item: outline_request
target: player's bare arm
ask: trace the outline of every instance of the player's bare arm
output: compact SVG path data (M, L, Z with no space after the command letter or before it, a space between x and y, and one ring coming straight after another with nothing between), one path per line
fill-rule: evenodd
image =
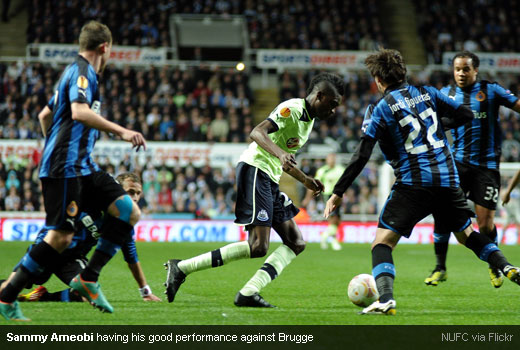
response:
M134 278L139 286L139 290L144 301L161 301L161 299L154 295L151 290L146 281L144 273L141 267L140 262L134 263L128 263L128 267L131 271Z
M507 189L504 192L501 197L502 197L502 204L504 205L508 203L510 199L510 195L513 189L517 186L520 181L520 170L518 171L517 171L513 178L510 182Z
M44 137L46 137L47 129L51 126L52 122L52 110L47 106L45 106L43 110L39 113L38 117Z
M264 120L258 125L253 129L250 135L251 139L257 143L261 147L268 152L279 159L281 163L283 170L287 171L297 165L294 155L284 151L271 140L268 135L276 130L272 123L268 120Z
M299 169L295 167L293 167L288 170L284 171L303 184L307 189L311 191L313 196L317 196L324 190L324 186L320 180L311 177L307 175Z
M520 113L520 99L518 99L512 108L515 111L519 113Z
M142 145L145 150L146 148L146 142L142 134L125 128L107 120L90 109L87 103L78 103L76 102L71 104L72 115L72 119L81 123L91 128L110 133L112 133L120 137L125 141L132 143L133 147L137 147L138 150Z

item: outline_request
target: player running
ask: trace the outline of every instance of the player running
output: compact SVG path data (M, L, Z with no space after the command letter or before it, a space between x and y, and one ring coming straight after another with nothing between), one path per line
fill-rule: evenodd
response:
M138 148L147 146L142 134L127 129L105 119L100 114L100 94L97 75L103 72L111 52L112 36L107 26L92 20L82 27L79 38L79 54L61 75L55 94L49 103L39 115L42 130L46 139L41 161L39 176L42 182L42 190L46 215L45 226L50 230L45 238L26 253L15 273L11 275L0 295L0 314L9 320L29 320L23 315L16 299L20 291L48 267L60 260L60 254L71 244L80 214L94 208L106 212L107 216L102 230L107 246L104 250L96 249L84 270L73 279L69 285L103 312L113 312L113 308L105 298L97 281L101 270L123 244L131 239L133 228L140 216L140 209L116 181L93 161L91 153L100 131L113 133Z
M500 187L500 175L499 168L501 152L502 134L499 111L501 105L520 113L520 100L510 92L497 83L484 80L478 81L479 59L473 52L463 51L455 55L453 61L453 74L456 85L445 87L441 91L451 99L468 107L473 111L475 118L469 122L452 130L453 142L451 147L459 175L461 187L468 198L474 202L479 230L497 244L497 231L494 221ZM446 263L450 231L435 222L434 233L434 247L436 258L436 266L430 276L423 281L428 285L436 286L439 282L447 280ZM502 286L504 278L502 272L496 268L489 265L489 273L492 284L496 289Z
M324 189L321 182L310 177L297 168L294 154L305 144L313 127L315 118L326 119L333 117L335 109L340 103L344 90L344 84L339 76L323 72L312 79L305 99L299 98L287 100L276 107L267 119L253 129L250 136L254 141L241 156L236 170L237 184L237 197L235 213L236 218L235 223L244 226L249 235L248 241L233 243L216 250L185 260L172 259L166 263L167 269L166 292L169 302L173 302L181 284L189 274L212 267L218 267L235 260L264 257L268 252L271 228L275 230L284 243L270 254L263 265L236 295L234 302L235 306L258 307L274 307L260 296L260 291L282 273L283 269L306 247L300 231L293 218L299 212L287 195L279 190L279 182L283 171L295 178L316 195Z
M380 297L377 301L362 310L362 314L375 313L395 315L396 303L393 296L393 284L396 272L393 262L392 251L402 236L409 237L416 223L432 213L435 220L454 233L460 243L472 250L482 260L501 270L513 282L520 284L520 268L512 266L488 236L473 231L471 223L472 212L460 187L457 171L443 128L453 128L464 124L473 118L471 110L431 87L421 86L417 87L406 84L406 67L399 51L383 49L367 57L364 62L383 96L376 105L367 108L362 128L363 135L356 151L341 178L335 186L332 196L327 203L324 214L326 218L340 204L342 195L359 174L368 161L375 145L378 141L388 163L393 167L396 179L391 192L381 212L375 238L372 244L372 271Z

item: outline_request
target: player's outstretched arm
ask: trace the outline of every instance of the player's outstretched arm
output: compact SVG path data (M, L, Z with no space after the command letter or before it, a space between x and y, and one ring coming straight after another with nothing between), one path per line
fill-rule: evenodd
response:
M302 171L295 167L294 167L284 171L303 184L307 189L311 191L313 196L317 196L324 190L324 186L320 180L311 177L307 175Z
M342 197L337 195L338 194L332 194L332 195L327 202L326 205L323 216L326 218L328 218L332 212L338 208L341 205Z
M504 205L508 203L510 199L510 195L513 189L517 186L520 181L520 170L518 170L511 181L510 182L506 190L503 192L501 196L502 200L502 204Z
M151 289L147 283L144 273L141 267L140 262L134 263L128 263L128 266L131 271L134 278L139 286L139 291L144 301L161 301L161 299L154 295Z
M107 120L90 109L90 107L85 103L74 102L71 106L72 114L72 119L81 123L91 128L110 133L112 133L120 137L125 141L132 143L133 147L137 147L137 151L142 145L146 150L146 142L142 134L125 128L117 124Z

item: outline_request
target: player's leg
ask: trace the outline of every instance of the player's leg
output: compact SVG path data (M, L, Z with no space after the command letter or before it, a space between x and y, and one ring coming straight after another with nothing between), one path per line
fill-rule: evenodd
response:
M497 237L497 229L494 223L495 210L490 209L478 204L475 204L475 209L477 217L477 221L480 233L486 235L492 241L496 244L498 244ZM496 289L502 286L504 279L502 272L498 269L490 265L488 269L491 283Z
M401 236L389 229L379 227L376 231L376 236L372 244L372 274L375 280L379 296L379 300L364 308L361 314L381 314L394 315L396 312L396 303L393 294L393 285L395 277L395 267L393 263L392 251L397 244Z
M132 239L133 226L139 221L140 211L137 205L112 176L104 172L98 172L86 177L83 192L86 210L100 210L106 212L101 230L102 235L99 239L95 250L83 271L73 278L69 285L81 295L86 298L96 307L104 312L113 312L113 309L102 293L98 280L101 270L111 259L125 242Z
M77 178L67 179L50 179L46 178L41 180L46 212L46 225L50 230L43 240L32 246L23 257L0 294L0 312L6 319L19 320L26 320L20 310L16 299L25 286L31 284L31 280L37 277L47 268L52 266L59 260L61 252L66 249L72 240L76 218L79 213L81 201L79 194L81 190L81 183Z
M416 224L425 217L432 212L437 202L435 191L431 189L421 187L400 185L394 185L390 194L380 214L376 236L372 245L372 273L380 296L378 300L364 309L360 314L367 314L372 313L392 315L396 313L396 304L393 294L393 284L395 277L395 267L393 263L392 251L397 244L401 236L408 238Z
M509 263L507 259L502 252L492 240L487 236L473 230L472 226L468 225L465 229L459 232L455 232L455 235L460 243L463 244L474 252L478 258L486 262L494 268L499 270L512 281L520 285L520 267L516 267Z
M270 307L274 307L264 300L259 294L265 287L281 274L285 267L289 265L293 259L305 249L305 242L298 227L293 219L281 223L277 223L272 226L282 239L283 244L270 254L261 267L236 295L235 302L235 306ZM269 232L266 232L268 237Z
M477 221L480 233L484 234L497 244L497 230L494 222L494 218L498 200L498 195L500 188L500 175L498 171L490 169L479 169L474 172L473 179L471 183L471 189L468 197L475 202L475 210L477 217ZM502 272L490 265L488 268L491 284L496 288L502 287L504 278Z
M165 284L167 297L169 302L173 302L176 294L181 285L189 274L210 268L219 267L233 261L254 257L251 252L250 243L246 241L242 241L229 244L217 249L185 260L173 259L168 260L168 262L164 264L167 270L167 278Z
M185 260L171 259L165 264L167 271L167 278L165 284L168 301L173 302L177 292L187 275L197 271L220 266L230 262L243 259L260 257L265 255L269 246L269 235L272 223L273 201L269 176L259 170L245 163L239 163L236 170L237 186L237 199L235 213L236 218L235 223L244 226L249 233L248 242L236 242L217 249Z
M176 294L181 285L189 274L206 269L219 267L236 260L265 256L269 246L269 241L270 227L262 226L249 226L249 240L229 244L217 249L185 260L171 259L165 264L167 271L166 292L169 302L173 302Z
M437 286L439 282L446 281L447 279L446 265L447 253L449 244L450 232L440 227L437 221L435 221L434 231L433 235L434 239L434 249L436 260L436 265L432 272L423 282L427 285Z
M86 266L88 261L84 256L77 256L76 258L72 257L64 260L54 271L54 275L62 281L65 285L69 285L74 277L78 275ZM87 301L89 300L81 296L78 292L71 288L66 289L56 292L48 292L45 287L41 286L44 290L39 290L41 294L37 300L30 300L28 301L53 302L78 302ZM38 287L32 292L38 293ZM37 296L34 294L33 299Z
M338 228L340 223L339 209L337 209L329 217L328 222L329 224L327 228L322 234L322 241L324 236L325 238L325 243L330 236L331 238L331 243L332 249L337 251L341 250L341 246L337 239Z
M282 239L283 244L270 254L262 266L244 286L237 294L234 302L236 306L269 307L274 307L264 300L259 294L262 289L279 275L288 264L299 254L304 250L305 244L301 233L293 219L299 211L293 204L291 199L284 193L279 191L279 185L269 180L265 182L268 186L270 196L263 195L271 200L262 203L262 207L268 208L265 211L268 216L262 220L264 224L268 224L272 226ZM264 256L267 253L270 229L260 233L261 235L255 234L255 237L261 237L266 243L261 251ZM251 245L253 255L254 245Z

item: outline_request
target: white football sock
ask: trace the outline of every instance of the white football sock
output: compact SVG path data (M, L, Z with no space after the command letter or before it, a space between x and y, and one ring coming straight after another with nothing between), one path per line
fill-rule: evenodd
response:
M240 291L241 294L245 296L250 296L261 291L262 289L281 273L286 266L297 256L287 245L282 245L271 253L266 260L264 264L244 286Z
M202 254L192 258L180 261L178 265L179 269L187 275L193 272L215 267L221 266L229 262L242 259L249 258L250 256L250 249L248 241L242 241L227 245L216 250Z

